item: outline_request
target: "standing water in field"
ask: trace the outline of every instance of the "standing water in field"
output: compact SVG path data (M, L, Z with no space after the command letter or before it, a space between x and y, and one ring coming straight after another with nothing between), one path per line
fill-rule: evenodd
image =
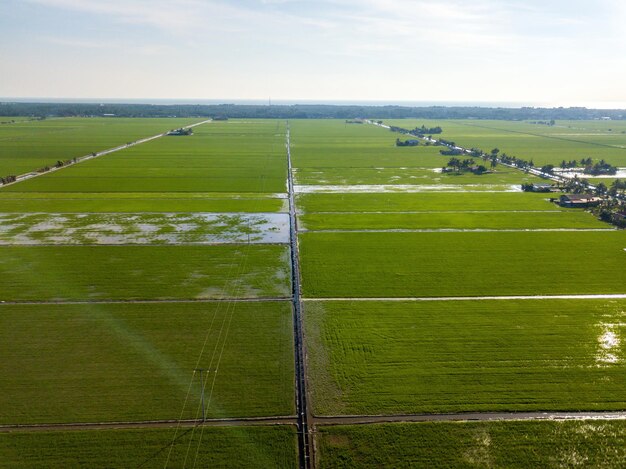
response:
M155 244L215 244L238 243L287 243L289 239L289 214L277 213L247 214L243 213L204 213L182 214L172 213L110 214L10 214L0 214L0 245L24 245L67 244L90 245Z

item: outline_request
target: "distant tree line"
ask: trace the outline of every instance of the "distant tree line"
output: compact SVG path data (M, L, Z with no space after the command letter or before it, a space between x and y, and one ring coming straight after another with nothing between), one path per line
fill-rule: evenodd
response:
M251 105L233 104L205 105L177 104L173 105L157 104L76 103L45 103L1 102L0 107L0 115L9 117L14 116L29 116L41 118L48 116L66 117L73 116L93 116L114 115L120 117L209 117L232 118L278 118L287 119L325 118L352 119L356 116L370 116L379 119L394 119L413 118L433 120L438 119L484 119L549 121L557 119L568 120L585 120L607 118L617 120L626 119L626 110L598 110L579 107L569 108L537 108L533 107L511 108L496 108L461 106L426 106L422 107L400 106L335 105L309 104L283 105Z

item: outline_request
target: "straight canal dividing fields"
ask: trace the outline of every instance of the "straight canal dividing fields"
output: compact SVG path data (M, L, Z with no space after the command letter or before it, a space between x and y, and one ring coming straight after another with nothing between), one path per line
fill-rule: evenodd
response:
M551 195L520 192L519 185L537 180L532 176L502 167L486 175L440 173L447 160L435 147L395 147L396 134L374 126L329 120L290 122L292 169L301 286L306 398L314 461L318 467L400 465L408 461L506 465L515 458L553 466L553 458L578 457L617 468L624 459L625 420L566 422L440 422L383 424L378 419L472 415L515 419L515 412L536 412L531 419L557 410L575 418L589 411L621 413L625 408L624 335L626 236L583 211L565 210L547 200ZM22 463L46 455L61 468L63 460L55 446L79 452L94 466L121 465L184 466L195 453L206 463L266 461L268 466L291 467L297 464L296 406L296 374L290 246L283 229L289 208L285 121L228 121L199 125L191 137L166 137L0 190L0 271L9 281L0 286L3 355L8 357L0 383L4 424L128 422L173 421L172 428L117 429L0 433L0 454L24 454ZM226 428L190 427L175 423L181 419L200 419L203 394L207 418L286 418L275 426ZM547 455L543 438L552 440L561 453ZM531 298L537 295L575 295L559 299ZM114 235L119 245L100 245ZM125 442L138 442L125 453Z

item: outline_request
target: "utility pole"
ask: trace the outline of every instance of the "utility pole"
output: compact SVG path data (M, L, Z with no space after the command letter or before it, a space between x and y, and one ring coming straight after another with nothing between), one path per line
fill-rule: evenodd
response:
M204 400L204 386L205 388L203 377L202 379L203 372L207 372L208 374L208 370L201 368L196 368L198 369L194 369L194 373L197 372L201 373L200 374L201 388L201 395L202 417L202 422L206 421L206 416L205 412L206 412Z

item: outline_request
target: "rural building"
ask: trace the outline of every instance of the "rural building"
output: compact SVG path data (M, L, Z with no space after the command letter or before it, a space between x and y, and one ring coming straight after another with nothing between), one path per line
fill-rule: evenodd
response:
M583 208L596 206L600 204L602 200L602 198L587 194L572 194L568 195L562 195L558 204L564 207L575 208Z

